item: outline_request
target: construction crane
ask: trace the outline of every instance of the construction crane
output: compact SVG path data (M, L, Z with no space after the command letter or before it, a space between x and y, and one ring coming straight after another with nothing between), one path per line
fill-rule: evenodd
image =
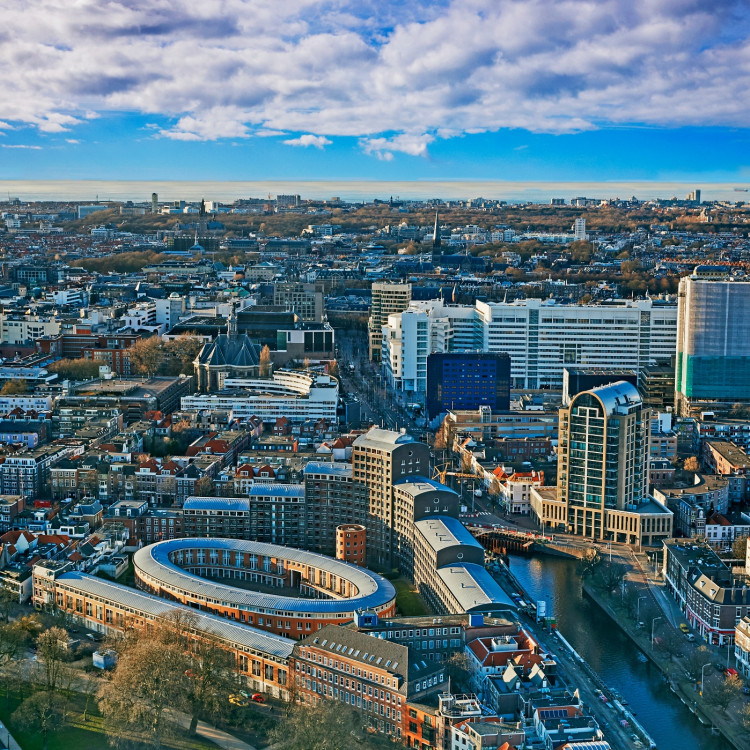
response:
M443 469L435 467L433 477L433 479L438 480L441 484L445 484L445 480L447 476L451 476L459 478L465 478L483 481L484 477L483 475L474 473L449 471L446 465Z

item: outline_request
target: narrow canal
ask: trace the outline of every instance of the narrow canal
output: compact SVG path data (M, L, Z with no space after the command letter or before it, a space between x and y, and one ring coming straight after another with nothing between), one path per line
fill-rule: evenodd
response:
M668 688L656 666L638 660L636 647L595 603L582 594L575 561L552 557L529 558L512 555L509 568L534 600L548 599L548 610L551 605L562 634L610 687L621 693L639 720L655 741L659 750L685 750L688 746L705 750L731 750L732 746L719 736L712 735Z

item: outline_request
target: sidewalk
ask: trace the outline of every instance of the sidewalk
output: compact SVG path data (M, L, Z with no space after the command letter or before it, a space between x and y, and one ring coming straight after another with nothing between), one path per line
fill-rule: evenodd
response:
M0 748L11 750L23 750L13 737L5 725L0 723Z
M255 747L243 741L238 738L202 721L199 721L196 730L197 735L216 744L216 745L224 750L258 750ZM181 712L173 712L176 723L184 729L188 729L190 724L190 716Z

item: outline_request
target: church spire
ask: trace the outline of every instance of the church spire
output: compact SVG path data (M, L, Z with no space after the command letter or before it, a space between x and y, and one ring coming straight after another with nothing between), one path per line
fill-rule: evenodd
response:
M433 238L433 256L441 254L441 242L439 220L439 210L436 210Z

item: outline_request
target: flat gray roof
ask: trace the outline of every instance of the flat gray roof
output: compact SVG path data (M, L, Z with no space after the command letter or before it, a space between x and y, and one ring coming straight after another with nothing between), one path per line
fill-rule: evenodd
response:
M515 611L517 608L515 604L483 566L471 563L448 565L438 569L436 573L449 588L464 612L479 611L492 611L498 609Z
M164 617L176 611L188 612L196 621L198 628L204 632L211 633L224 640L260 652L282 658L287 658L292 652L295 641L220 617L195 610L128 587L77 571L71 571L58 576L57 581L74 589L145 613L151 617Z
M458 519L445 516L436 516L432 518L426 518L416 522L415 526L428 543L436 552L441 550L460 545L483 549L481 545Z

